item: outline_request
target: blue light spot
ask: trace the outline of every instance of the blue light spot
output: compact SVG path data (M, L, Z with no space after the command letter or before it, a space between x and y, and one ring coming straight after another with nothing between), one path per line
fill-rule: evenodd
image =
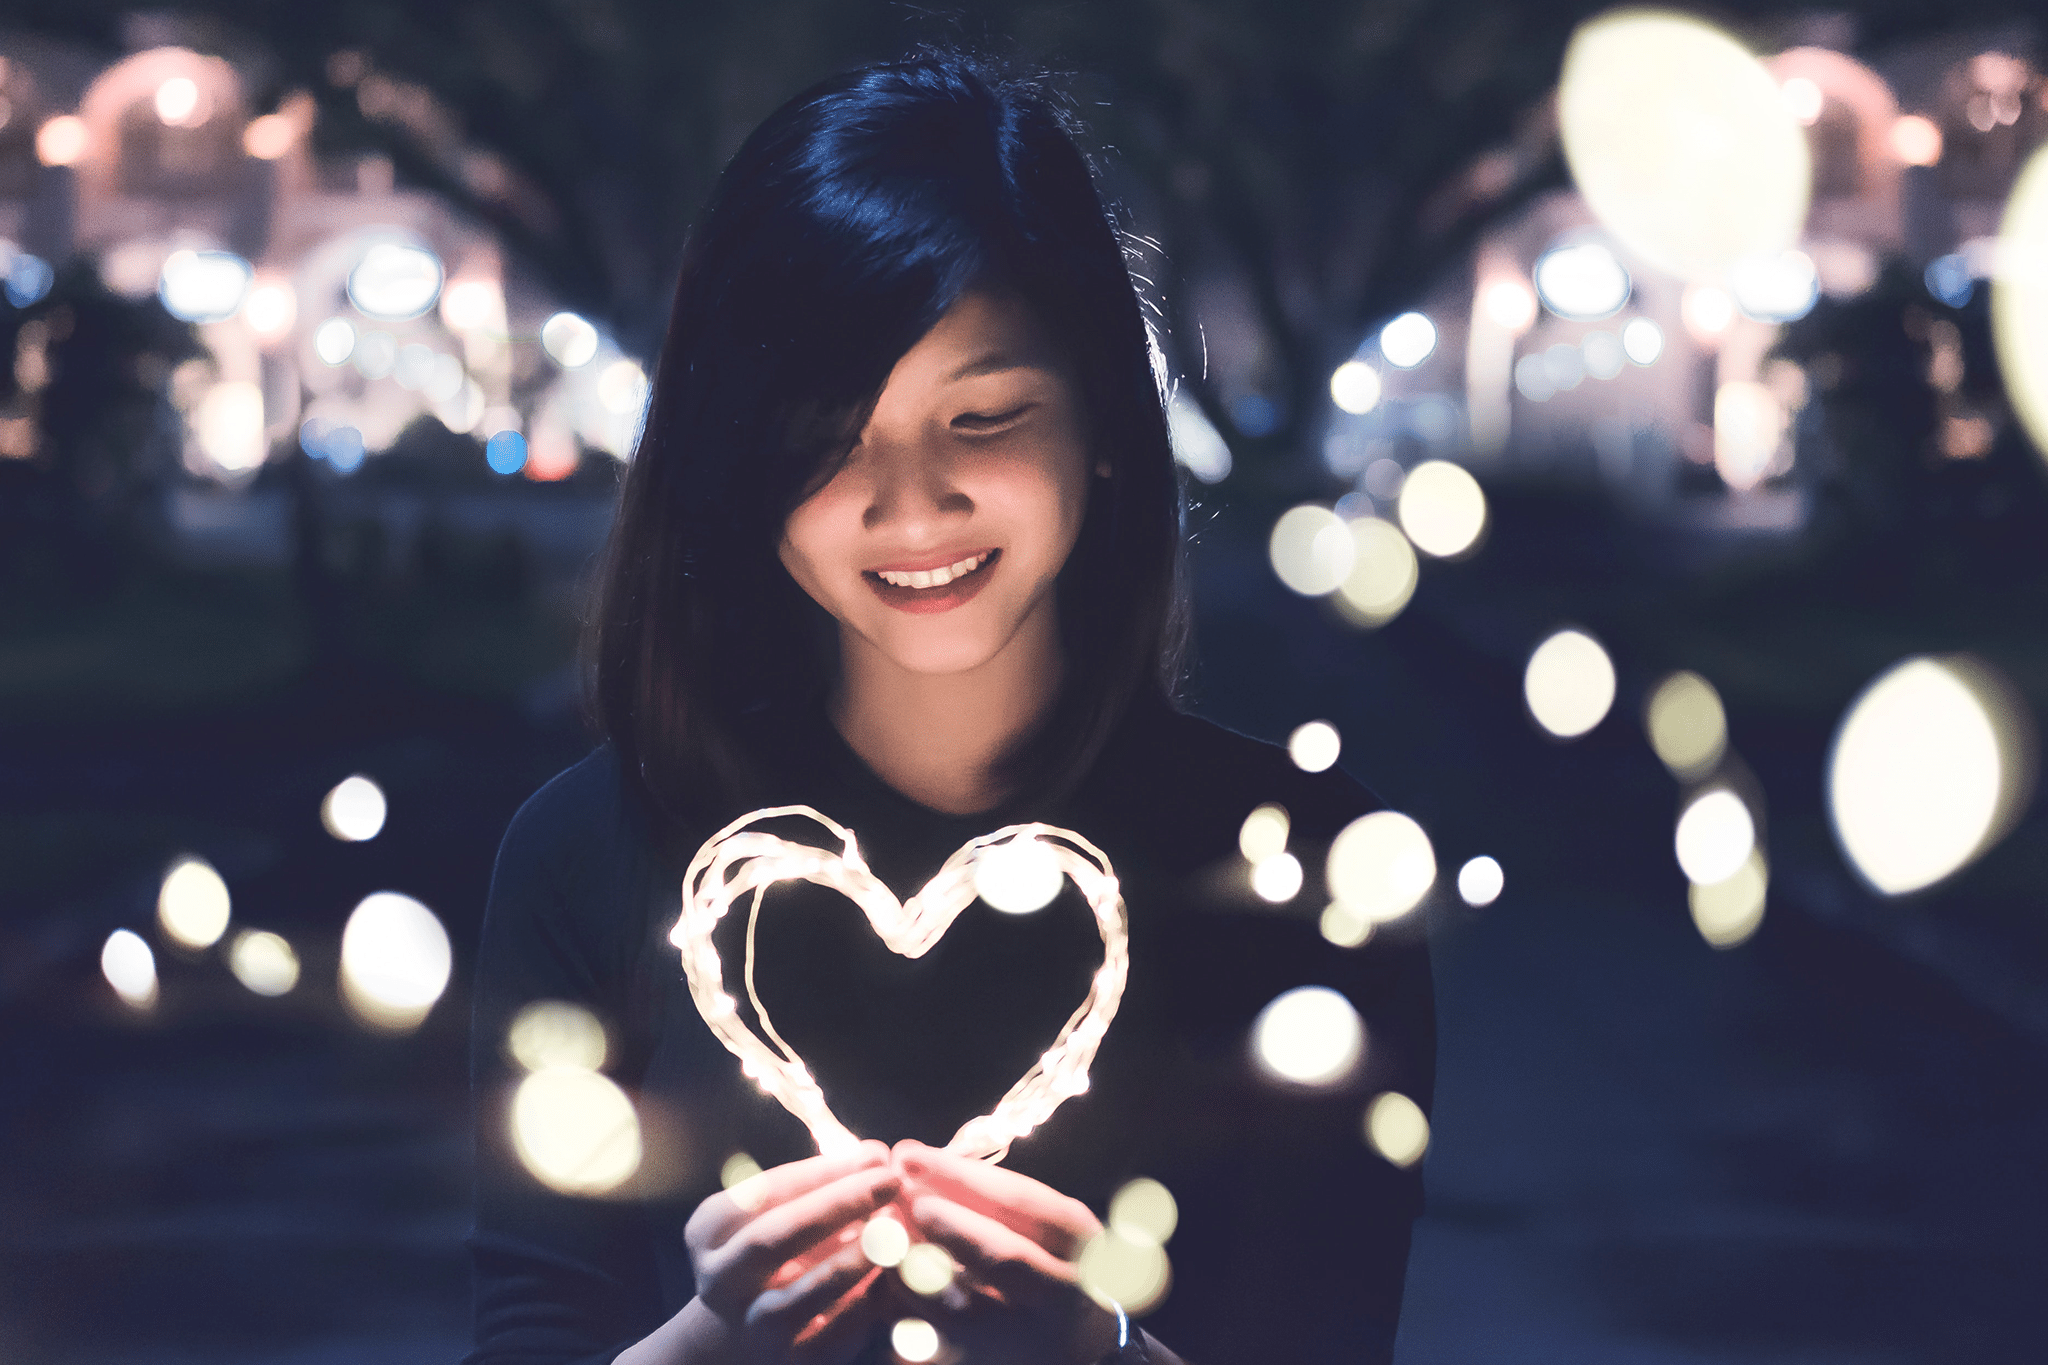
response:
M48 262L39 257L23 252L15 252L6 263L4 290L8 301L18 308L25 308L39 301L48 294L54 280L54 270Z
M1277 428L1279 421L1278 406L1269 398L1260 394L1249 394L1240 397L1233 402L1230 409L1233 422L1243 434L1254 438L1269 435Z
M518 431L506 430L492 435L486 443L485 451L487 464L493 471L502 475L514 474L523 468L528 458L527 442Z
M1958 253L1938 257L1925 268L1924 281L1929 293L1951 307L1960 308L1969 303L1974 291L1974 283L1965 258Z

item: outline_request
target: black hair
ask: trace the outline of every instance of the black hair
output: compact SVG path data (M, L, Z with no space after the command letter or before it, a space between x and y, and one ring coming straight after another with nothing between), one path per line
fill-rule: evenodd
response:
M723 170L686 248L642 437L625 478L590 631L596 724L616 750L628 788L649 803L661 829L756 800L766 773L750 715L818 702L831 679L836 641L829 618L783 569L777 550L786 517L854 443L894 364L968 288L996 288L1024 298L1070 364L1085 401L1093 476L1083 526L1056 587L1067 673L1046 721L1005 759L998 774L1013 795L1053 795L1079 780L1134 700L1170 701L1185 635L1180 498L1144 316L1115 227L1062 110L1037 79L1004 75L976 58L944 54L858 68L799 93L758 126Z

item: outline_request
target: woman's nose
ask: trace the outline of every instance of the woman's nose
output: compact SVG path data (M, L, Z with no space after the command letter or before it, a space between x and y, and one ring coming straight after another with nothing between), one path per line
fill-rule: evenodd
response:
M943 525L972 513L973 500L955 483L947 456L924 441L912 440L878 440L867 442L872 482L868 504L862 515L866 530L893 529L912 539L935 538Z

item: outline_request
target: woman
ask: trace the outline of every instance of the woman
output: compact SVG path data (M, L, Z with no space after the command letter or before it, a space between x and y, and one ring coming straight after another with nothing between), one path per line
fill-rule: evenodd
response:
M825 1362L891 1359L889 1325L911 1315L936 1325L952 1361L1367 1361L1389 1357L1420 1176L1383 1162L1360 1139L1364 1098L1392 1088L1428 1104L1434 1044L1426 947L1399 925L1353 951L1318 936L1314 887L1279 914L1248 895L1237 830L1257 804L1284 805L1303 864L1374 801L1341 773L1300 773L1281 752L1179 714L1170 704L1182 626L1178 489L1140 305L1086 164L1043 94L964 59L934 57L858 70L799 95L752 134L722 175L684 263L643 438L626 479L593 636L603 748L537 793L512 823L494 877L479 963L474 1044L479 1164L476 1362ZM906 897L968 838L1036 818L1086 835L1112 860L1129 911L1129 989L1093 1068L1093 1084L995 1166L946 1154L943 1140L1027 1068L1081 995L1101 950L1072 893L1031 916L970 907L929 954L913 962L884 950L847 903L808 887L777 891L759 924L759 995L864 1146L858 1156L809 1158L805 1129L753 1089L695 1012L669 937L684 866L706 838L749 809L801 802L853 828L874 873ZM520 1168L507 1132L506 1028L521 1006L550 998L586 1006L615 1036L611 1074L637 1097L649 1155L630 1199L553 1195ZM1179 1199L1172 1291L1142 1331L1080 1288L1074 1264L1112 1190L1139 1173L1163 1180ZM1267 1000L1303 983L1342 990L1367 1021L1366 1057L1345 1085L1288 1089L1260 1077L1245 1050L1248 1025ZM960 1268L952 1288L928 1298L868 1263L855 1236L870 1214L888 1205ZM741 1151L770 1169L731 1192L718 1190L720 1164Z

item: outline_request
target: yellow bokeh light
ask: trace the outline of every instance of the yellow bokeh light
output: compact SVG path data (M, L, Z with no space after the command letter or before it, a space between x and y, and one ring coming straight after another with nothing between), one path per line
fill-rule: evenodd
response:
M1784 438L1788 417L1777 396L1764 384L1748 381L1734 381L1721 385L1715 395L1713 433L1714 466L1726 483L1740 492L1754 488L1769 473Z
M925 1320L907 1316L897 1321L891 1329L890 1340L891 1348L901 1360L917 1365L935 1360L940 1353L943 1344L938 1330Z
M336 839L353 842L371 840L381 831L387 816L387 802L381 788L368 777L358 774L346 778L327 793L322 802L321 817L324 827Z
M343 998L359 1020L371 1027L392 1032L409 1030L421 1023L445 990L453 965L446 931L430 910L415 899L393 892L379 892L365 898L352 912L343 932L340 971Z
M1326 940L1340 947L1356 948L1368 941L1375 931L1375 921L1354 905L1343 901L1332 901L1321 913L1318 924L1319 931Z
M154 955L147 942L131 930L119 929L112 932L104 944L101 956L101 968L104 977L126 1004L137 1009L146 1009L154 1004L158 996L158 981Z
M911 1243L908 1233L902 1222L892 1213L884 1212L871 1217L863 1228L859 1239L861 1250L871 1264L887 1268L898 1266L908 1253Z
M506 329L505 306L502 289L497 280L489 278L464 278L451 282L441 297L440 310L443 321L452 330L459 332L482 330L502 332Z
M1309 503L1290 509L1277 520L1269 540L1269 556L1276 574L1287 587L1303 596L1323 596L1336 590L1352 572L1354 553L1352 537L1344 521L1328 508Z
M1939 125L1921 115L1910 114L1899 117L1893 124L1889 134L1890 146L1900 161L1907 166L1932 166L1940 161L1943 151L1943 136Z
M1311 985L1288 990L1267 1004L1254 1022L1252 1033L1253 1053L1261 1069L1269 1075L1294 1084L1321 1087L1345 1081L1360 1059L1365 1045L1364 1024L1346 996L1328 987Z
M1240 829L1239 840L1240 851L1247 860L1255 864L1285 850L1290 831L1290 821L1285 808L1275 803L1265 803L1256 808L1247 816Z
M1709 885L1693 884L1689 889L1689 907L1696 927L1706 942L1717 948L1733 948L1751 937L1760 925L1765 909L1768 880L1767 868L1760 854L1754 851L1731 877Z
M154 107L160 121L169 126L184 126L199 121L193 117L200 111L201 93L196 82L189 77L177 76L164 80L157 88L154 95Z
M1982 665L1966 659L1921 657L1905 660L1876 679L1852 704L1834 739L1827 776L1830 811L1837 837L1852 864L1876 890L1900 895L1935 884L1967 865L2001 836L2026 793L2031 753L2030 726L2014 691Z
M931 1243L920 1243L910 1247L897 1268L898 1275L913 1292L929 1297L943 1293L953 1282L957 1275L958 1268L951 1257L943 1248Z
M286 938L268 931L245 930L237 934L229 949L229 966L236 979L252 993L268 997L276 997L289 993L297 984L301 969L298 955Z
M730 1155L721 1166L720 1175L721 1188L729 1191L749 1180L762 1174L762 1169L756 1159L746 1152L738 1151Z
M1705 678L1688 670L1667 675L1654 689L1646 706L1645 723L1651 746L1663 763L1682 778L1711 770L1726 750L1727 738L1725 712L1719 694Z
M1285 851L1261 859L1252 866L1251 881L1254 892L1262 899L1270 903L1279 904L1293 899L1300 891L1303 881L1303 869L1298 859Z
M1366 1108L1364 1124L1366 1140L1372 1148L1393 1165L1404 1168L1412 1165L1424 1155L1429 1142L1430 1128L1427 1117L1413 1100L1399 1092L1389 1091L1376 1096Z
M1296 766L1307 772L1323 772L1336 763L1341 751L1341 736L1330 722L1317 720L1306 723L1296 728L1290 735L1288 742L1288 752Z
M515 1148L525 1168L543 1184L562 1193L600 1196L620 1188L639 1168L643 1151L639 1123L630 1100L614 1082L597 1073L577 1068L552 1068L527 1075L515 1093L511 1113Z
M1544 730L1560 738L1575 738L1593 729L1606 715L1615 697L1616 679L1612 662L1603 647L1589 635L1573 628L1556 632L1541 643L1532 654L1525 671L1524 696L1532 716Z
M1438 558L1453 558L1471 551L1485 529L1488 508L1482 489L1468 471L1448 461L1432 460L1421 463L1408 472L1398 499L1397 512L1402 530L1418 550Z
M1678 821L1674 838L1676 857L1687 878L1695 884L1714 885L1736 874L1755 849L1755 822L1746 804L1733 791L1718 788L1700 794L1687 804Z
M556 313L547 319L541 330L542 346L549 356L565 369L576 369L588 364L595 358L600 346L599 334L593 325L579 315L567 311Z
M1343 616L1361 626L1378 627L1398 616L1413 596L1419 577L1419 564L1407 536L1393 523L1377 518L1356 518L1348 522L1354 544L1353 569L1340 585L1336 601Z
M1593 213L1629 250L1684 280L1716 281L1742 256L1790 248L1804 226L1813 178L1807 136L1769 72L1731 36L1701 19L1675 12L1635 9L1615 12L1590 20L1575 32L1565 56L1558 94L1560 130L1568 166Z
M1694 285L1688 287L1681 296L1681 321L1695 340L1709 346L1716 344L1734 321L1736 311L1734 299L1728 291L1713 285Z
M1128 1238L1113 1228L1105 1228L1084 1246L1076 1268L1082 1288L1099 1302L1114 1303L1132 1315L1146 1313L1164 1298L1171 1280L1170 1262L1164 1249L1155 1242Z
M2035 150L2022 169L2008 197L1997 242L1997 269L1992 281L1990 310L1994 343L2009 399L2038 452L2048 459L2048 146Z
M281 278L261 278L245 297L242 304L242 314L252 330L263 340L274 341L288 333L296 319L296 296L289 283Z
M1140 1177L1123 1184L1112 1198L1108 1212L1108 1226L1126 1239L1162 1246L1167 1244L1178 1224L1178 1203L1164 1184L1148 1177Z
M1378 372L1366 362L1354 360L1341 364L1331 375L1330 390L1334 402L1343 411L1356 415L1369 412L1378 404L1382 395L1383 385Z
M975 863L974 884L978 896L993 908L1008 914L1027 914L1043 908L1059 894L1065 877L1056 854L1039 840L1027 836L985 849Z
M1534 323L1538 309L1538 299L1532 287L1519 279L1502 277L1490 281L1481 292L1480 309L1487 319L1509 333L1520 335Z
M596 1071L604 1067L609 1052L604 1027L588 1009L567 1001L546 1000L530 1003L519 1011L507 1030L507 1049L518 1064L530 1071L564 1067Z
M215 869L203 859L185 856L174 863L163 878L158 899L158 921L166 936L188 949L203 950L218 941L228 926L231 912L229 890Z
M90 145L90 132L84 120L74 115L61 115L48 120L37 129L36 150L38 159L46 166L70 166L83 158Z
M283 157L298 143L299 131L296 121L284 114L274 113L254 118L243 131L243 149L252 157L263 160L275 160Z
M195 406L190 418L193 436L203 453L219 470L233 474L255 470L267 459L268 445L265 430L265 416L261 388L254 382L237 380L219 382L209 387Z
M1417 906L1436 880L1435 854L1426 833L1413 819L1395 811L1376 811L1356 819L1332 842L1326 865L1326 879L1332 896L1371 922L1389 921L1406 914Z

